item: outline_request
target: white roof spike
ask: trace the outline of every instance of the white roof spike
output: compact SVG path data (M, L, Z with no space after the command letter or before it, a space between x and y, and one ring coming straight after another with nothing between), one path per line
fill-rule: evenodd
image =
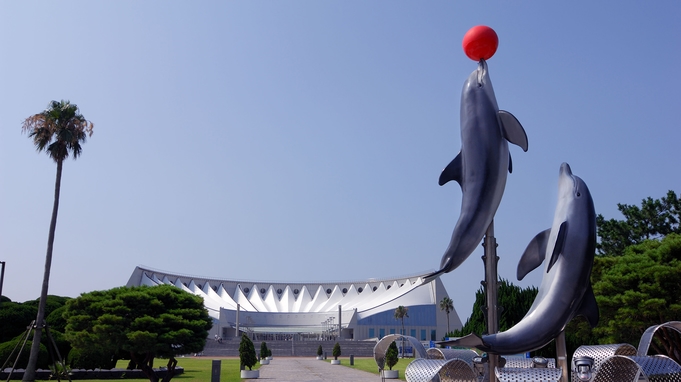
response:
M257 284L254 284L250 292L248 297L248 301L249 301L256 311L267 312L267 307L264 302Z
M291 288L287 285L280 296L279 303L280 308L282 312L292 312L295 301L295 297Z
M331 294L327 300L322 304L316 307L316 312L323 312L332 311L337 308L338 303L342 300L343 296L342 291L337 284L333 289Z
M318 307L323 304L329 299L322 285L319 285L311 301L308 305L306 312L318 312Z
M144 273L141 278L140 286L141 285L150 286L154 286L158 285L154 280L148 277L146 273Z
M294 312L309 312L309 307L312 301L312 297L308 289L305 285L299 290L299 295L294 305Z
M277 303L278 299L276 298L274 289L272 285L270 285L267 290L265 296L263 300L268 312L279 312L281 311Z
M244 293L239 285L238 285L235 292L233 299L234 303L234 309L236 309L236 305L239 304L241 309L245 311L258 311L251 303L248 297Z
M360 303L359 293L354 284L350 286L350 287L345 294L341 304L343 310L349 310L353 309L356 305Z

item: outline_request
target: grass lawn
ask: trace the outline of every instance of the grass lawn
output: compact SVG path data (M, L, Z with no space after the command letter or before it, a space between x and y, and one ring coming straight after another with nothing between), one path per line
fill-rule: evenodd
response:
M362 358L354 357L354 365L350 367L350 362L349 358L340 357L341 361L341 365L344 366L373 373L378 376L378 368L376 362L373 357L369 358ZM406 380L404 372L407 366L414 358L400 358L397 364L393 366L392 370L399 370L399 380Z
M212 358L188 358L177 358L178 362L178 366L184 367L184 373L173 377L172 381L209 381L211 380ZM237 356L233 358L221 359L221 371L220 382L238 382L242 381L240 377L240 362ZM164 366L167 361L160 359L155 359L155 367ZM150 381L147 379L121 379L121 381L130 382L139 382ZM122 360L118 362L117 367L122 368L126 367L128 361ZM96 379L98 380L76 380L80 382L101 382L106 380ZM252 369L258 369L260 366L258 362Z

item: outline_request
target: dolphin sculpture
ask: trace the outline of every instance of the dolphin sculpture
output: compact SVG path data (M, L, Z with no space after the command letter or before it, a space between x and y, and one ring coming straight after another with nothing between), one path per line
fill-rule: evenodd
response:
M517 324L506 331L479 337L475 333L453 341L446 341L441 344L472 347L492 353L503 354L516 354L535 350L544 346L559 335L572 318L578 315L584 315L591 326L595 327L599 319L599 312L590 282L590 276L594 258L596 238L596 219L592 197L585 183L578 177L573 175L568 164L564 162L560 168L558 202L556 208L552 227L536 235L528 245L518 265L517 276L520 280L543 262L545 263L544 275L537 295L527 314Z
M502 198L508 173L513 170L508 146L508 142L518 145L526 152L528 148L527 136L522 126L511 113L499 110L485 60L480 60L477 69L470 74L463 87L461 99L460 121L462 146L460 152L446 167L440 175L439 182L441 186L453 180L459 183L462 189L462 203L460 216L453 231L450 243L441 260L440 270L424 277L430 281L440 274L450 272L462 264L478 246L492 221Z

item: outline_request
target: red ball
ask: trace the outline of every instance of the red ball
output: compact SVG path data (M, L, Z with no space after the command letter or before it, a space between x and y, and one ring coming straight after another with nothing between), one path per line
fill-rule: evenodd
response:
M482 59L488 60L490 58L495 54L498 46L498 37L495 31L489 27L481 25L471 28L464 36L462 45L465 53L469 58L475 61Z

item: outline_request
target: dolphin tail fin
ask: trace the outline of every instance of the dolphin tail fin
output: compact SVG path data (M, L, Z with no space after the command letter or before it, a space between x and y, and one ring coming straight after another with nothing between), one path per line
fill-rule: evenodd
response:
M550 229L547 229L536 235L530 242L522 255L517 268L517 279L522 280L527 274L541 265L544 260L548 240L550 233Z
M582 301L576 315L581 315L585 317L592 328L593 328L598 324L599 318L599 311L592 287L589 283L589 285L583 296Z
M456 346L472 348L478 348L482 350L486 350L490 347L486 345L481 337L474 333L465 336L454 340L442 341L436 343L443 346Z
M462 160L461 153L459 153L445 168L442 172L439 178L439 185L441 186L452 180L457 181L461 186L462 178Z
M423 284L426 284L432 281L439 276L445 272L444 268L439 270L431 273L423 277Z
M517 118L507 111L499 110L498 116L502 129L502 133L505 139L512 143L521 147L524 151L528 151L528 141L526 133Z

